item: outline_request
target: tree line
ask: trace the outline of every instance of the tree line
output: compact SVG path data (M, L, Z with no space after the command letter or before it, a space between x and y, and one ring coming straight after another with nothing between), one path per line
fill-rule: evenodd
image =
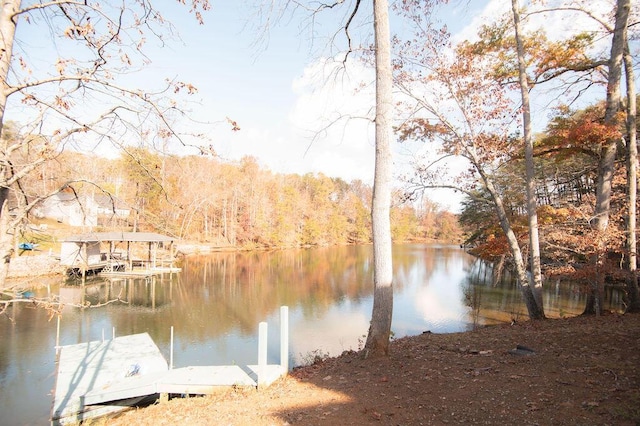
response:
M100 229L124 228L140 231L154 231L168 234L184 240L210 244L214 246L245 249L345 244L365 244L371 242L371 186L357 180L349 182L319 174L285 174L275 173L261 166L255 158L247 157L235 162L204 155L167 155L144 148L133 148L116 159L112 159L74 152L62 152L55 161L47 162L23 181L27 197L34 198L71 182L64 191L74 195L81 204L88 198L107 195L112 211L100 218ZM415 203L401 202L401 191L396 191L396 200L392 208L391 216L394 241L437 241L457 243L462 242L462 232L456 216L427 198ZM132 211L124 223L115 211L115 207L124 207Z

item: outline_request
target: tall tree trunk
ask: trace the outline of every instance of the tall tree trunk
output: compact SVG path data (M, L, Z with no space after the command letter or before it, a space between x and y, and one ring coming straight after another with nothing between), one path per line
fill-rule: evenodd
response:
M598 235L598 248L595 261L598 273L592 282L591 289L587 299L584 314L593 314L598 315L602 312L604 273L603 268L603 258L606 254L608 240L606 236L610 213L610 201L617 149L617 145L620 141L617 137L603 142L598 167L598 179L596 191L596 204L592 226ZM620 88L624 51L630 8L630 0L617 0L615 19L615 27L612 39L612 44L608 67L608 74L605 117L605 124L616 125L616 116L621 106L621 92Z
M2 139L4 124L4 116L10 88L8 82L8 76L10 69L17 22L15 15L20 6L20 0L7 0L2 2L0 13L0 142ZM9 225L10 221L8 213L8 201L10 190L7 183L10 171L5 165L0 165L0 289L4 286L9 269L11 258L14 252L14 229ZM7 153L7 146L1 146L2 153Z
M636 208L637 192L637 174L638 160L637 137L637 115L636 94L633 67L633 60L629 50L628 39L625 43L624 61L627 92L627 131L628 135L627 146L627 176L628 198L627 244L628 254L628 274L626 286L627 300L626 312L640 312L640 296L638 287L637 256L636 220L637 214Z
M374 299L371 322L364 350L364 357L384 356L389 354L389 342L391 327L393 304L393 291L392 246L390 220L392 161L390 142L392 111L392 81L388 0L374 0L375 59L376 71L375 164L375 172L372 205L372 218L374 265Z
M0 85L0 135L2 134L7 98L9 94L8 76L11 65L12 52L15 36L17 22L15 14L19 9L20 5L20 0L4 0L0 12Z
M524 260L517 238L512 228L501 197L491 180L480 166L476 166L487 190L491 195L499 219L500 225L505 235L513 258L521 292L530 319L536 320L545 318L544 312L537 302L532 288L530 284L530 279L525 267ZM474 157L472 161L479 162L478 158Z
M526 180L527 209L529 228L530 258L530 267L535 300L542 317L544 317L544 309L542 293L542 283L537 209L535 173L533 153L533 145L531 125L529 90L526 71L525 54L520 32L520 17L518 0L512 0L512 5L519 70L519 81L521 90L525 157Z

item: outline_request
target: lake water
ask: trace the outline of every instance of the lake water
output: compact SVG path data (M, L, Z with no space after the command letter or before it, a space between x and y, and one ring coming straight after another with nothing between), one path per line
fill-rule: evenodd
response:
M290 367L306 363L316 355L338 355L345 350L360 348L367 332L372 306L373 267L371 246L349 246L266 252L226 253L187 257L183 262L181 273L148 279L108 280L98 279L87 282L84 288L75 283L54 284L36 291L38 297L53 296L73 304L106 304L101 307L82 309L71 306L65 307L60 318L59 345L65 345L136 333L148 332L169 361L171 326L174 330L174 366L257 364L257 329L261 320L269 323L269 363L279 363L279 307L289 305ZM395 338L429 331L439 333L465 331L479 325L527 319L517 286L508 277L493 286L491 267L454 246L407 244L394 246L394 310L392 330ZM8 309L0 318L0 425L46 424L49 420L54 382L57 317L50 318L49 312L22 303ZM545 311L551 317L580 314L584 306L585 294L579 286L552 282L545 286ZM621 309L621 294L610 290L607 294L610 309ZM127 301L110 303L116 299Z

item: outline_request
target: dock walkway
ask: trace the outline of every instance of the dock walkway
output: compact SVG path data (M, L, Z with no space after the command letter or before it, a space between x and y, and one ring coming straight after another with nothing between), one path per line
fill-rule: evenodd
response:
M211 394L224 387L240 386L255 387L267 386L288 372L288 307L281 307L281 364L269 365L266 361L266 323L260 323L259 331L258 364L246 366L193 366L173 369L167 362L156 345L147 333L118 337L104 341L95 341L59 347L51 421L53 425L76 424L85 420L121 411L148 399L153 400L164 394L194 395Z

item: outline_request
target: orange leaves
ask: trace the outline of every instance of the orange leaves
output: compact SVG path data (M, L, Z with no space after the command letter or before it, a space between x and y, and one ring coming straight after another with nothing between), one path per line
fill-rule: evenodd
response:
M622 137L619 124L604 124L604 109L602 104L598 104L577 112L571 111L565 108L559 110L558 116L554 117L547 131L548 136L543 140L541 146L548 150L592 151L596 152L601 144L607 141L619 139ZM616 121L623 123L623 117L619 117Z
M74 24L71 25L64 30L64 36L72 39L78 37L86 37L95 33L95 29L90 21L87 21L84 25Z
M605 124L601 122L590 120L586 120L581 122L576 123L577 125L569 129L566 134L568 140L581 144L595 144L614 139L618 139L622 136L615 126Z
M20 56L18 60L19 60L20 68L28 74L32 74L32 70L29 67L25 59L21 56Z
M126 53L122 53L121 56L121 58L122 62L130 66L131 66L132 63L130 58L129 57Z
M211 6L208 0L191 0L191 5L190 12L194 14L199 24L204 24L204 21L201 10L206 11L210 10ZM186 0L178 0L181 4L186 4Z
M587 57L586 53L588 48L592 45L594 37L592 34L582 33L568 39L554 42L547 41L546 38L542 39L544 43L539 45L538 48L531 51L534 55L533 60L535 64L535 75L540 78L547 79L566 70L572 70L583 69L589 66L590 61ZM595 65L591 62L591 66Z
M442 123L438 122L432 123L426 119L414 119L406 122L396 129L402 142L409 139L426 140L430 140L438 136L442 136L448 134L448 129Z
M71 106L71 105L68 101L64 99L59 96L56 96L54 101L56 106L61 109L65 110L69 110Z
M55 65L56 70L58 74L58 75L62 76L66 73L67 65L72 62L74 62L72 60L62 59L63 58L58 58Z
M543 205L538 208L537 212L538 216L538 220L541 225L547 225L563 223L570 217L573 216L572 212L567 208L555 208L550 205Z
M228 117L226 117L227 122L232 126L232 131L236 132L237 131L241 130L239 126L236 121L231 119Z
M189 95L191 95L197 93L198 91L197 87L196 87L190 83L182 82L178 81L173 84L174 89L174 93L178 93L182 91L182 90L186 90Z

